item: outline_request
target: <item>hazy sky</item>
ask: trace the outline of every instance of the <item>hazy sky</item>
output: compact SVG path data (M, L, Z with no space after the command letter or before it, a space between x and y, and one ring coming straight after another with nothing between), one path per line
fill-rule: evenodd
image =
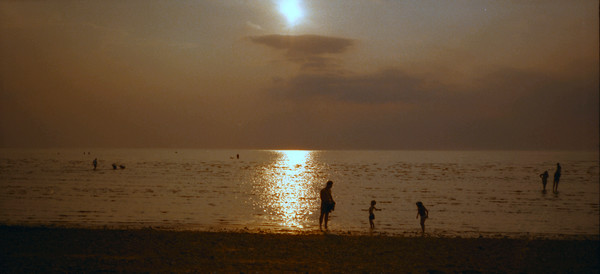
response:
M139 147L333 149L599 149L599 5L597 0L466 1L338 0L291 1L300 8L281 12L286 3L272 0L190 1L0 1L0 147Z

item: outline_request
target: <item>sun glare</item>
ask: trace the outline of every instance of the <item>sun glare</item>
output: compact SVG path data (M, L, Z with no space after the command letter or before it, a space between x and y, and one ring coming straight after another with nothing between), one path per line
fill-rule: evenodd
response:
M304 15L303 11L300 4L300 0L280 0L278 6L279 4L279 10L286 19L288 24L288 26L292 27L298 24Z
M272 164L263 171L266 172L259 177L264 180L257 186L258 193L261 198L260 205L272 220L278 221L278 225L286 227L290 229L301 229L307 224L316 205L316 199L312 199L318 195L314 190L313 183L315 182L314 173L312 169L312 151L303 151L285 150L283 151L273 151L277 157Z

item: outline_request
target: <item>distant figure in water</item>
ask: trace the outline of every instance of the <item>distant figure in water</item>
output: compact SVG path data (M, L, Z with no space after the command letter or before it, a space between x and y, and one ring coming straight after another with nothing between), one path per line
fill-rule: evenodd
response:
M553 188L553 192L556 193L558 192L558 186L561 175L561 167L559 163L557 163L556 172L555 170L554 177Z
M125 166L124 165L120 165L119 166L121 169L125 169Z
M93 161L94 170L96 170L98 162L97 163L97 159L96 157Z
M321 231L322 229L322 224L324 220L325 226L326 231L328 227L328 225L327 227L328 221L329 213L335 209L335 202L332 197L331 191L333 183L332 181L328 181L325 188L321 189L320 193L321 205L321 210L319 220L319 224Z
M112 166L115 171L117 169L117 165L114 163L113 162Z
M239 154L236 154L237 159L239 159Z
M542 180L543 188L544 193L546 190L547 180L549 176L548 171L545 171L545 172L539 175Z
M422 234L424 234L425 226L425 221L428 217L428 211L424 206L422 202L418 201L416 204L417 208L417 214L416 218L418 219L420 215L421 217L420 223L422 230Z
M373 220L375 219L374 211L381 211L381 209L377 209L375 206L377 201L373 200L371 201L371 205L369 209L369 220L370 228L372 229L376 228L375 227Z

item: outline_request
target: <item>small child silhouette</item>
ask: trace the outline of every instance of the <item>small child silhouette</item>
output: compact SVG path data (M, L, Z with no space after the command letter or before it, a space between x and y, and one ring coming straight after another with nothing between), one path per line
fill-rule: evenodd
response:
M546 190L547 180L549 176L548 171L546 171L538 176L542 179L543 189L544 193Z
M369 221L370 227L371 229L375 228L373 221L375 218L374 211L381 211L381 209L379 209L375 208L376 201L374 200L372 200L371 203L371 205L369 209Z
M421 217L420 223L422 230L422 234L424 234L425 226L425 221L428 217L428 211L424 206L422 202L419 201L416 203L417 207L417 214L416 218L418 219L420 215Z

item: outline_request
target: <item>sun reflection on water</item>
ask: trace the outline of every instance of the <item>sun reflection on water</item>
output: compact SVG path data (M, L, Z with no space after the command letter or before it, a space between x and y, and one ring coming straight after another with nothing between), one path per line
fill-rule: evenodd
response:
M259 184L255 186L255 190L260 197L259 205L267 215L270 220L275 222L280 226L291 229L300 229L305 227L317 204L317 192L315 188L313 157L313 152L309 151L273 151L276 157L272 163L264 168Z

